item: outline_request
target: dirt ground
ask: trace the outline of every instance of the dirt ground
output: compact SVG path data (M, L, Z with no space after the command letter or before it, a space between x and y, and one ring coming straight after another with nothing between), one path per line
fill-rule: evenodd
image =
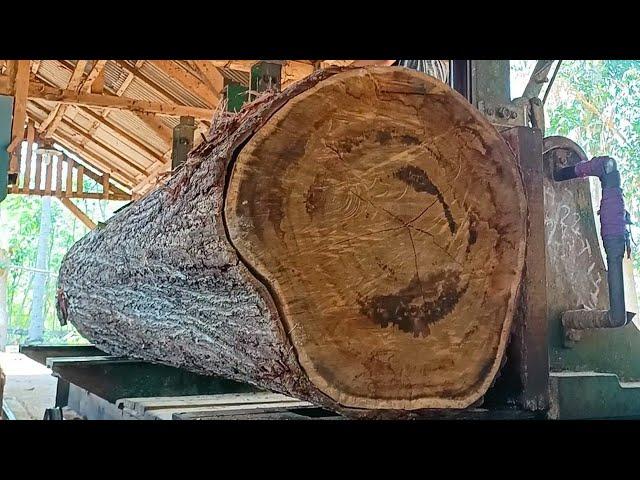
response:
M42 420L45 409L54 407L55 401L57 379L51 375L51 370L42 365L19 353L8 351L10 352L0 352L0 365L6 377L6 382L4 390L4 401L15 416L17 420Z

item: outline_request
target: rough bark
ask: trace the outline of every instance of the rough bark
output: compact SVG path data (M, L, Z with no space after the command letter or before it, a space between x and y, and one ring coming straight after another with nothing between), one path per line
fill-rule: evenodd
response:
M426 408L465 408L480 399L495 376L504 354L523 268L526 208L521 180L511 152L495 130L465 100L443 84L424 75L399 68L374 68L343 71L322 70L280 93L264 96L236 115L219 115L213 122L211 138L192 153L186 166L166 184L113 217L105 226L91 232L69 250L59 274L58 313L104 351L170 364L206 374L220 374L355 415L405 414Z

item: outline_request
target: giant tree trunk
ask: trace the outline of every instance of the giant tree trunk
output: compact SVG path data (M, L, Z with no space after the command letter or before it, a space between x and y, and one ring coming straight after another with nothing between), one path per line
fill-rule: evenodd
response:
M162 187L116 215L104 228L93 231L70 249L59 274L59 312L92 341L107 352L171 364L207 374L219 374L351 413L468 407L486 392L499 368L508 338L523 268L527 206L514 156L494 128L459 95L437 80L403 68L378 68L319 72L278 94L266 96L237 114L215 118L212 138L192 153L187 166Z

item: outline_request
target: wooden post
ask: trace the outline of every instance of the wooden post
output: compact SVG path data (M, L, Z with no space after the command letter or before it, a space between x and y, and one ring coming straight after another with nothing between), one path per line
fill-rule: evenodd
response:
M104 173L102 177L103 198L104 199L109 199L109 190L110 192L109 184L110 186L109 179L110 177L108 173Z
M65 198L60 198L61 203L75 216L86 226L90 229L96 228L96 224L78 207L69 199Z
M84 172L84 168L81 164L77 169L77 185L76 189L78 196L82 196L83 190Z
M36 193L40 191L41 190L42 170L42 155L40 154L36 154L35 165L35 172L34 189Z
M35 129L33 121L29 121L27 128L27 142L26 161L23 180L23 184L22 189L23 193L28 193L30 188L31 171L33 152L33 147L35 136Z
M46 170L45 179L45 195L51 195L52 189L53 170L54 166L53 163L54 157L49 154L48 157L48 161L49 161L47 165L45 165Z
M74 160L65 156L66 161L67 165L66 183L66 187L65 196L66 198L70 198L73 194L73 180Z
M63 187L62 189L64 183L62 179L62 170L63 160L62 155L55 156L56 162L56 171L55 190L56 196L61 197L63 192Z

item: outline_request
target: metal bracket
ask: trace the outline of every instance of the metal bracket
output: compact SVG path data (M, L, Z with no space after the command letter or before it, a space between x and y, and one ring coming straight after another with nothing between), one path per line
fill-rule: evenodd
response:
M485 115L493 125L506 127L527 126L528 114L528 110L526 105L516 105L508 103L491 103L483 101L478 101L478 110Z

